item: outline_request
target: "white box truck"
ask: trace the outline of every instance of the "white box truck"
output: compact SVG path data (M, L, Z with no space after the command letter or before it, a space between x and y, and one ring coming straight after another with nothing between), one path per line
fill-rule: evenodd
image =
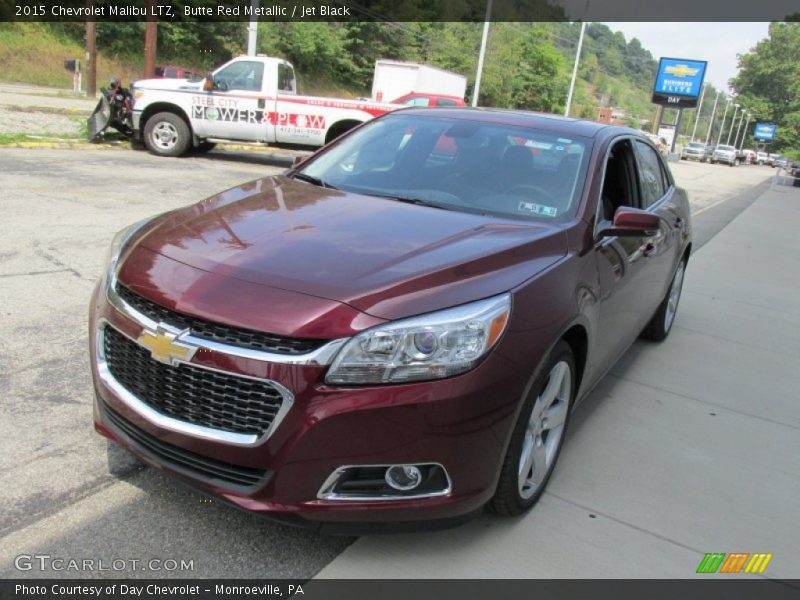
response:
M372 91L372 100L378 102L402 103L406 96L414 94L426 94L432 96L440 96L463 100L466 90L467 78L462 75L427 65L408 62L380 59L376 61Z

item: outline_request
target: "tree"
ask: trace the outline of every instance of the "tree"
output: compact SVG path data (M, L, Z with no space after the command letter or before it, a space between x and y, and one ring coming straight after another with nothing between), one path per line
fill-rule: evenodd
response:
M756 115L758 121L768 121L777 124L776 140L772 149L784 152L791 151L800 152L800 23L777 23L770 24L769 37L759 42L750 53L739 55L739 74L731 80L731 86L739 95L740 103Z

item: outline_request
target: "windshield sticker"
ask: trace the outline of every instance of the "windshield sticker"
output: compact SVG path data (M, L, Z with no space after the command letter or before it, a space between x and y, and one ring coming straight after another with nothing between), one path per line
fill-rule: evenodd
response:
M557 208L530 202L523 201L519 203L518 212L525 214L531 214L539 216L555 217L557 214Z

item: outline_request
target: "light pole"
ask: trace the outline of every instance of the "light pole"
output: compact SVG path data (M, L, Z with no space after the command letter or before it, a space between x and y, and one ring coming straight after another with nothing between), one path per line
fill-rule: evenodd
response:
M586 27L586 23L584 20L581 24L580 34L575 58L569 90L564 115L569 117L569 113L575 85L582 47Z
M740 106L737 102L736 104L734 104L735 108L735 112L734 112L732 120L727 139L726 140L726 145L730 145L730 137L733 131L733 128L738 110Z
M732 100L730 97L728 97L720 129L717 140L716 145L720 145L721 137L723 132L727 113Z
M737 128L736 135L734 139L734 147L736 147L736 145L738 138L742 125L746 111L743 107L741 114L739 124Z
M487 6L482 38L478 62L475 85L473 92L472 104L473 108L477 106L481 81L487 41L491 14L492 0L487 0Z
M713 123L716 116L716 112L719 98L722 92L718 90L712 110L712 113L710 119L705 142L705 145L708 147L713 127Z
M704 84L702 89L698 107L695 121L691 137L691 141L696 141L695 136L701 112L704 99L704 95L708 84Z
M746 136L747 130L749 126L749 123L752 117L753 116L749 113L748 112L747 118L742 135L742 138L740 142L740 151L743 149L744 143Z

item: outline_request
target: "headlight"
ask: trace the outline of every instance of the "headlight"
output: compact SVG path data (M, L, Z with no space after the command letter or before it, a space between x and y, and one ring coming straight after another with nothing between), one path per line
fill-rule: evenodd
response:
M439 379L463 373L471 369L496 343L505 329L510 315L510 294L504 295L420 316L387 323L367 330L353 337L339 352L326 377L328 384L375 384Z
M129 240L144 227L156 218L161 216L160 214L137 222L117 232L111 242L105 261L107 278L110 280L110 276L115 272L119 259Z

